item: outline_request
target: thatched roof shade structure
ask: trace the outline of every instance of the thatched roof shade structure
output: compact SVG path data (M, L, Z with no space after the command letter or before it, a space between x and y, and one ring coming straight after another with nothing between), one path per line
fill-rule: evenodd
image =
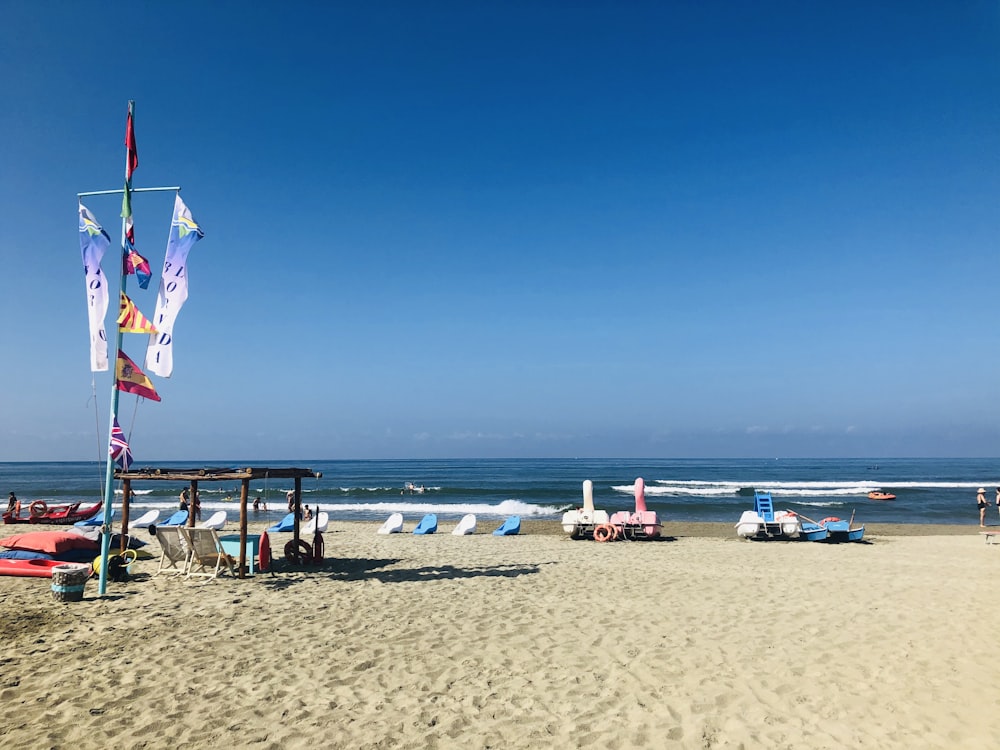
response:
M191 500L195 497L199 482L239 481L241 485L240 496L240 545L239 578L245 577L246 560L247 506L250 482L254 480L277 479L294 479L294 541L299 541L299 520L301 505L301 479L306 478L321 478L323 473L301 468L279 467L246 467L242 468L146 468L125 470L115 469L114 478L123 482L123 494L121 543L123 552L128 530L129 508L132 483L146 481L189 482ZM195 526L194 513L189 511L187 525Z

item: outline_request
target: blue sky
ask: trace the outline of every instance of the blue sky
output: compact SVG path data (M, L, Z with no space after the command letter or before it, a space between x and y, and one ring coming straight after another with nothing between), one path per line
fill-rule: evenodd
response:
M126 102L136 100L137 188L175 184L207 235L189 256L190 297L175 324L174 376L155 380L161 404L121 397L120 415L138 461L179 460L565 456L640 457L871 456L1000 456L1000 343L997 330L1000 218L1000 13L996 2L708 2L58 3L10 1L0 9L0 127L3 285L0 460L88 460L104 453L111 376L90 373L75 194L121 186ZM137 245L159 271L174 197L148 194L134 199ZM117 241L119 199L84 201ZM143 293L132 282L128 290L147 315L154 309L156 281ZM146 340L129 334L124 351L141 363Z

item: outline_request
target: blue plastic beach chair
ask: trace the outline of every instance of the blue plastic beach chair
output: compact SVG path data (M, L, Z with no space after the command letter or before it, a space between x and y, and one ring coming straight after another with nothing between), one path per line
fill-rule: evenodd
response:
M178 510L163 522L156 525L161 526L180 526L186 524L188 517L188 510Z
M419 535L430 534L437 532L437 518L435 514L426 514L420 521L412 533Z
M104 512L102 511L88 519L76 522L74 525L78 527L99 526L103 524L104 520Z
M276 524L267 528L267 531L271 533L280 532L290 532L294 530L295 515L294 512L289 513Z
M521 520L519 516L511 516L506 519L501 526L491 533L495 536L517 535L519 533Z

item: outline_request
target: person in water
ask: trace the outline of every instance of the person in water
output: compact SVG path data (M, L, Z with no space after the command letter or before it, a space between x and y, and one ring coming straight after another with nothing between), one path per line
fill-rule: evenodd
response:
M977 492L977 504L979 509L980 519L980 527L985 527L985 515L987 504L985 497L985 488L980 487Z

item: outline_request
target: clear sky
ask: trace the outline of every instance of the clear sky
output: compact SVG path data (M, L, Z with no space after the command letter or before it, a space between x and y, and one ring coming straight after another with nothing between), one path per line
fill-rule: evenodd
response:
M137 461L175 460L496 457L1000 456L1000 301L1000 7L997 2L392 2L237 2L89 3L6 0L0 7L0 189L3 322L0 328L0 460L89 460L106 454L110 373L91 375L76 193L122 186L126 102L136 100L137 187L176 185L206 234L189 256L190 297L175 323L173 376L155 380L161 404L122 396L120 413ZM137 241L156 273L149 291L128 290L150 316L171 217L173 194L145 194L134 199ZM84 201L118 243L119 197ZM127 334L124 351L141 364L146 338Z

